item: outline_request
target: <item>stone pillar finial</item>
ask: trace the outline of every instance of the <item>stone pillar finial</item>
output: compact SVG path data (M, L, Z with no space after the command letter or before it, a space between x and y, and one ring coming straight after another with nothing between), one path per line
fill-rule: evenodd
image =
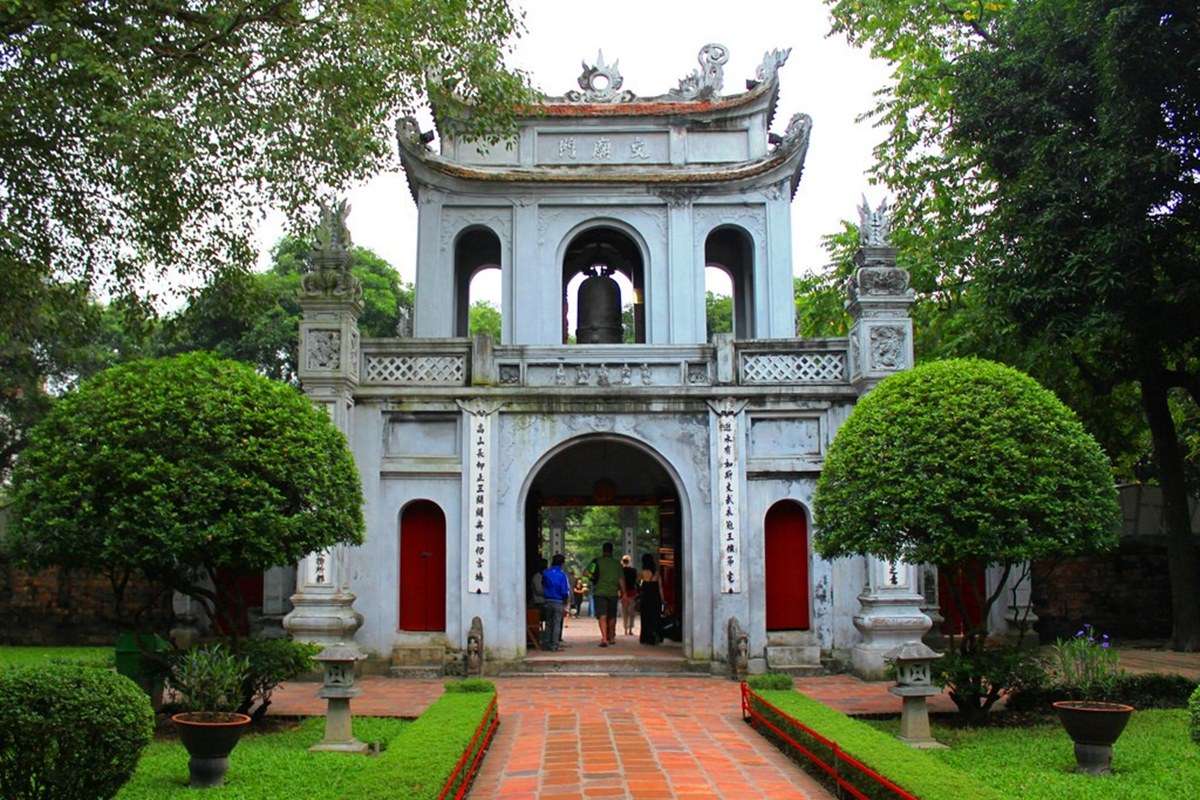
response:
M336 426L351 440L354 400L359 380L360 340L358 320L363 308L361 283L351 274L352 246L346 222L350 207L344 200L322 208L321 221L314 235L314 243L307 257L308 270L302 278L299 299L301 310L299 361L296 368L304 393L317 405L325 409ZM352 607L355 597L349 590L349 548L340 545L331 550L309 554L297 566L296 593L290 598L294 608L283 620L284 627L295 639L329 645L351 642L363 619Z
M886 376L912 366L914 357L913 350L912 323L909 310L914 298L907 271L896 266L896 249L890 244L891 220L886 200L872 211L865 198L860 209L860 247L855 256L856 270L847 283L847 310L853 320L849 336L848 362L851 382L862 395Z

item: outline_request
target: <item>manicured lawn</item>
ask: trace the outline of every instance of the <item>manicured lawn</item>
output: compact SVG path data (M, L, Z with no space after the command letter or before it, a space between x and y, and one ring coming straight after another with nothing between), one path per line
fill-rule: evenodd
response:
M57 647L17 646L0 646L0 666L10 666L46 663L53 659L63 659L97 661L112 661L114 654L114 647Z
M332 753L309 753L306 748L320 740L324 725L324 718L310 718L294 729L275 733L246 735L239 743L230 758L230 767L224 787L203 792L204 797L244 800L269 800L273 798L292 798L307 800L350 797L368 799L377 795L358 793L362 773L375 773L385 756L362 756ZM188 788L187 753L178 741L159 740L152 743L143 756L134 777L117 796L119 800L153 800L173 798L196 798L197 792ZM354 720L355 735L361 740L391 742L410 723L404 720L359 717Z
M934 724L934 736L950 748L931 752L935 757L998 790L1003 796L1028 800L1160 800L1164 798L1192 798L1200 796L1200 746L1188 739L1186 710L1150 710L1136 712L1114 748L1113 775L1096 777L1073 774L1074 760L1072 743L1056 720L1019 727L992 726L970 729ZM898 721L872 722L875 726L894 732L898 729Z

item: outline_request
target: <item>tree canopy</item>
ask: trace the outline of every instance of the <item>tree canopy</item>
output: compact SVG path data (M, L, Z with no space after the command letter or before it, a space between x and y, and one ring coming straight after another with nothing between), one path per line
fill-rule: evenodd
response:
M259 376L252 368L202 352L170 358L140 360L105 370L58 400L33 433L13 473L13 521L9 533L14 554L32 566L84 567L109 573L118 592L131 575L141 574L155 584L197 597L213 616L219 609L213 590L218 569L255 570L297 562L308 553L343 543L361 544L364 528L359 477L345 439L325 414L291 386Z

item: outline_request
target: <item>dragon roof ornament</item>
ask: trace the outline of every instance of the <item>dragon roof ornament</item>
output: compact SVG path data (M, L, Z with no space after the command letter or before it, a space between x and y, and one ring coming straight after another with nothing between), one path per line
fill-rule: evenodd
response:
M697 57L700 67L680 80L678 87L667 92L669 97L682 100L699 100L708 99L717 95L722 87L724 78L723 67L729 60L729 50L725 45L710 43L701 48Z
M577 79L580 89L568 91L562 98L546 98L551 102L564 100L569 103L603 104L608 103L619 104L637 101L680 102L696 102L713 100L719 97L724 83L724 67L729 61L730 51L727 46L717 43L708 43L700 49L697 56L699 67L678 81L678 86L661 95L650 97L640 97L630 90L623 90L623 78L619 69L619 60L610 64L606 63L602 51L598 52L595 63L582 62L583 71ZM778 71L787 61L791 48L768 50L756 70L755 79L747 81L748 90L776 80Z
M323 296L344 297L356 302L362 297L361 283L350 273L352 243L346 221L351 208L344 198L331 205L322 203L320 221L314 233L314 242L307 256L307 270L301 279L302 293L311 296Z

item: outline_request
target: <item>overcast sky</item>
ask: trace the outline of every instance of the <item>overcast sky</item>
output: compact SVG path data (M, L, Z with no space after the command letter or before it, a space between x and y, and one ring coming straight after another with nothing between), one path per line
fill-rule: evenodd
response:
M538 90L558 96L575 87L583 59L591 63L601 48L608 63L618 60L625 87L642 97L663 94L697 66L696 55L702 46L713 41L728 46L731 56L724 69L724 95L740 92L768 49L791 47L791 55L780 74L781 89L774 127L780 134L794 112L810 113L814 124L804 173L792 205L793 272L811 272L826 262L820 237L837 230L840 220L855 218L860 196L865 190L873 205L883 193L879 187L868 187L866 173L871 164L871 151L883 132L854 118L872 106L872 93L888 80L886 65L849 46L841 35L827 36L830 25L825 7L819 0L782 2L679 2L672 0L607 0L598 3L575 0L525 0L515 5L524 10L527 32L516 44L513 65L528 72ZM379 253L397 268L407 282L415 277L416 211L402 173L382 174L349 194L352 211L348 223L354 241ZM264 253L282 233L282 218L272 214L259 231ZM497 290L483 287L485 297Z

